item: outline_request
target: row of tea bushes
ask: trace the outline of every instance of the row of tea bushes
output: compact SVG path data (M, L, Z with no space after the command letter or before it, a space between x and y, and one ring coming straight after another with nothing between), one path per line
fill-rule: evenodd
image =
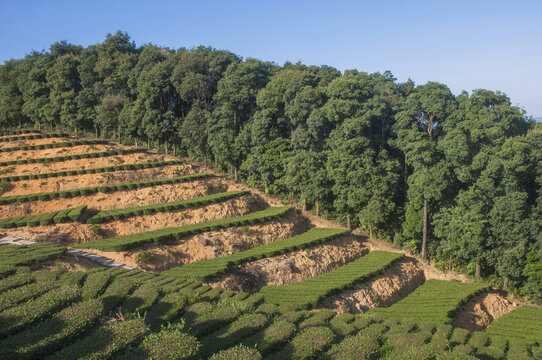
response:
M5 270L6 274L13 273L13 271L9 271L10 267L29 265L43 261L57 258L63 255L66 250L64 246L48 243L39 243L28 246L22 246L18 245L10 246L0 246L0 263Z
M59 162L73 160L107 157L119 155L123 155L141 152L145 152L147 150L143 148L130 148L128 149L110 150L102 152L86 153L69 155L53 157L37 158L24 159L7 161L0 162L0 166L6 166L27 164L42 163L44 164L54 162ZM42 175L36 174L36 178L42 178Z
M52 143L46 144L32 145L28 145L6 148L0 148L0 152L6 152L35 150L50 149L55 148L66 147L70 147L84 145L108 144L109 142L108 140L96 139L91 139L89 140L77 140L66 142Z
M48 213L9 218L0 219L0 228L9 229L24 226L34 227L35 226L43 226L62 223L71 222L71 221L76 222L80 220L85 209L86 209L86 205L82 205L75 208L71 208L55 211Z
M160 212L169 212L183 209L191 207L195 207L227 200L249 194L249 191L233 191L214 194L190 199L144 206L117 209L100 211L95 215L87 219L87 223L94 224L104 223L109 221L125 219L131 217L145 215L149 215Z
M209 359L261 359L263 354L268 359L406 359L537 359L539 347L531 341L520 344L490 336L485 332L471 332L445 324L418 323L412 320L378 316L372 313L336 315L328 309L313 311L306 310L283 312L283 307L265 303L261 304L261 296L214 289L192 280L181 281L133 270L100 268L84 272L58 273L51 271L39 271L31 274L36 283L19 286L8 292L24 294L23 288L32 289L38 284L49 284L55 279L57 287L35 295L25 304L19 297L18 304L0 312L0 328L9 327L11 331L0 336L1 358L12 359L136 359L205 358L214 353ZM109 274L109 280L88 299L81 299L82 289L99 274ZM116 314L122 315L113 324L96 326L102 316ZM143 312L127 310L136 308L138 304L146 303ZM539 328L533 328L533 337L540 333ZM20 316L23 312L28 315L28 319ZM83 284L83 288L78 288L75 284Z
M106 167L84 169L70 170L48 173L19 175L4 177L0 177L0 181L4 181L13 182L17 181L39 179L60 177L69 176L88 174L102 173L126 170L136 170L154 168L166 166L182 164L184 160L173 160L171 161L152 162L146 163L128 164L124 164Z
M436 323L450 323L456 311L473 297L490 289L490 285L486 282L480 281L469 283L464 283L456 281L448 281L431 279L422 284L406 297L389 307L385 308L375 308L370 311L384 317L388 317L400 319L406 319L421 323L427 322Z
M28 129L15 129L13 130L0 130L0 136L14 135L27 134L40 133L42 132L38 130Z
M46 138L65 138L69 136L69 135L62 133L50 133L46 134L37 134L18 136L13 136L0 138L0 142L5 142L23 140L45 139Z
M143 188L169 184L174 184L213 177L213 174L204 173L200 173L165 179L154 180L126 183L105 185L53 192L43 193L38 193L23 195L0 197L0 205L26 202L39 200L44 201L60 198L66 198L84 196L100 192L102 193Z
M353 287L357 283L384 271L397 261L404 257L404 253L399 253L380 251L371 251L369 254L327 273L295 283L281 286L264 286L258 294L262 294L266 302L294 308L312 308L317 306L321 300L327 297Z
M264 210L242 216L222 219L176 227L172 227L134 234L104 239L100 239L76 245L72 247L84 249L87 248L110 252L131 250L150 243L164 244L178 240L183 237L209 231L216 231L231 227L256 224L261 223L282 217L290 211L291 207L271 207ZM164 271L164 275L174 275Z

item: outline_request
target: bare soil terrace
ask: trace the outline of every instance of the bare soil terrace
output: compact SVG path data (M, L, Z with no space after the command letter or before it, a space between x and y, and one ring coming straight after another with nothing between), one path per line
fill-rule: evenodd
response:
M3 176L9 176L31 174L38 174L55 172L69 170L74 170L104 167L126 164L131 164L149 162L154 162L165 161L166 156L157 154L147 153L133 153L131 154L117 155L98 158L80 159L45 163L25 164L20 164L2 167L0 168L9 169ZM87 145L85 153L97 152Z
M163 179L178 176L187 175L193 173L191 166L186 164L179 164L147 169L131 170L125 170L92 174L88 174L31 180L27 180L12 182L10 188L1 196L10 196L44 192L51 192L104 185L138 181L145 181L157 179Z
M48 149L26 150L20 150L2 153L2 161L11 161L23 159L38 158L43 158L61 156L80 154L87 153L90 149L93 152L101 152L120 148L110 144L95 144L93 145L78 145L70 147L64 147ZM50 139L45 139L50 141Z
M56 137L54 138L50 138L28 139L24 139L13 141L0 142L0 148L6 148L22 146L28 146L46 144L54 143L69 142L75 140L65 137Z
M57 199L42 201L24 202L26 203L4 205L0 206L0 218L23 216L33 214L39 214L85 205L92 209L101 210L105 210L148 205L181 200L227 191L228 185L223 180L216 178L210 178L191 181L186 183L168 184L152 187L103 193L99 193L71 198Z

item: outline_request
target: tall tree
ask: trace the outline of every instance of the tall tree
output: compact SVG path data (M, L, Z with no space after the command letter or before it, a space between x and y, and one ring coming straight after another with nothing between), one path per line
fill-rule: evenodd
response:
M413 170L409 185L415 191L409 190L409 198L414 199L421 196L424 202L422 240L421 248L423 261L427 261L427 242L430 218L430 201L439 199L442 193L442 188L446 173L444 164L435 167L443 158L437 150L437 142L442 135L443 124L455 108L455 99L447 86L429 81L427 84L417 87L414 92L409 95L405 101L401 111L396 116L397 121L393 127L398 137L393 142L404 154Z

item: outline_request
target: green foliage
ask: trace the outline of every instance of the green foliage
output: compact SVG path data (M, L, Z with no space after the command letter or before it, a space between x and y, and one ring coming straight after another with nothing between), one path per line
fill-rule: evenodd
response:
M96 224L95 224L90 227L90 228L93 234L98 235L98 236L102 235L102 231L100 226Z
M326 360L333 359L347 360L370 359L379 353L383 339L382 334L372 331L366 332L362 331L355 335L347 337L339 343L332 346L330 350L325 353L321 358Z
M228 347L238 343L248 336L252 335L265 327L267 320L266 316L262 314L245 314L229 325L214 333L208 336L201 338L202 347L200 351L200 355L210 355Z
M0 312L6 309L14 306L22 302L29 301L54 288L58 286L52 281L46 281L40 282L33 283L18 287L8 291L5 291L0 298Z
M242 344L248 347L257 349L262 355L266 355L275 352L285 345L296 333L296 325L286 320L279 320L264 329L242 340Z
M27 246L4 246L0 247L0 263L4 266L18 266L29 265L43 261L57 258L63 255L66 249L65 247L56 244L48 243L38 243Z
M59 133L55 134L53 133L51 134L38 134L26 135L18 136L4 137L0 138L0 142L16 141L23 140L45 139L48 138L64 138L69 136L66 134Z
M47 213L11 218L0 219L0 228L4 228L6 229L27 226L31 227L40 225L44 226L53 224L64 223L72 221L79 221L83 212L86 208L86 204L72 209L70 208Z
M118 220L145 214L146 215L162 212L167 212L174 211L191 207L195 207L222 201L249 194L249 191L233 191L231 192L219 193L191 199L177 201L144 206L100 211L95 215L87 219L87 223L95 224L102 223L114 220Z
M54 289L20 306L10 308L0 312L0 336L4 336L14 332L20 330L45 317L56 310L74 301L80 297L80 290L75 286L63 286L57 289Z
M40 133L40 131L39 130L29 129L19 129L15 130L0 130L0 136L17 135L31 134L36 133Z
M154 257L154 253L151 251L143 250L145 251L139 251L136 255L135 259L138 264L146 264L151 263Z
M177 227L167 228L135 234L105 239L96 240L83 244L79 244L73 247L80 248L91 248L103 251L121 251L133 249L151 243L164 244L181 238L185 236L208 231L213 231L229 227L238 226L244 224L254 224L267 221L284 216L290 209L289 207L271 207L265 210L238 217L223 219ZM165 271L164 274L169 274Z
M400 253L392 253L380 251L373 251L359 259L345 265L325 274L310 278L297 283L281 286L267 286L261 289L260 293L262 294L266 302L304 308L316 307L320 301L329 296L343 291L350 288L355 284L379 273L384 271L396 261L402 258L404 255Z
M122 310L124 314L134 314L138 313L142 314L152 306L158 298L160 294L158 289L154 282L148 282L139 287L129 296L126 299L122 305Z
M387 318L407 319L422 323L429 322L439 324L445 323L450 323L456 311L472 297L489 289L490 285L482 281L469 283L463 283L455 281L428 280L403 299L387 308L375 308L370 311Z
M73 359L99 359L110 358L117 353L128 347L141 341L148 332L148 329L141 318L136 320L121 321L113 323L112 325L100 327L89 335L65 347L51 356L50 359L60 359L64 360Z
M313 359L330 347L335 338L333 333L328 327L309 327L296 336L296 337L280 351L269 357L269 359L289 359L296 360Z
M286 239L277 241L243 251L236 252L228 256L193 262L183 266L175 267L163 273L167 275L175 276L181 278L185 277L197 279L203 281L226 271L229 267L240 264L244 262L257 260L262 258L275 256L308 247L327 242L346 233L348 230L338 229L314 228L302 234Z
M228 301L222 301L215 305L208 302L199 302L187 308L183 316L188 332L198 337L210 334L233 321L242 313L243 309L239 307L236 302Z
M510 340L511 343L521 343L529 345L541 341L540 334L542 327L542 309L531 306L523 305L506 314L495 320L485 329L484 333L488 335L493 339L500 338L504 340Z
M83 332L91 327L98 319L102 312L102 305L100 301L95 299L89 300L77 303L57 313L50 318L22 332L18 333L0 341L0 344L4 350L3 359L30 359L41 358L63 347Z
M30 272L28 268L18 268L14 275L4 278L0 280L0 293L4 292L11 289L28 284L34 281L34 277L30 276Z
M145 323L149 325L150 328L154 330L159 329L161 325L169 322L176 318L186 305L187 299L185 295L178 293L170 293L166 295L150 308L145 317Z
M232 359L241 360L261 360L262 358L261 354L255 349L246 347L247 346L239 345L229 349L221 351L215 354L208 359L211 360L228 360Z
M118 357L118 359L133 360L146 359L150 358L155 360L184 359L190 359L196 355L197 351L200 347L200 344L196 338L186 334L181 331L182 327L178 326L168 326L156 333L152 333L146 336L139 346Z
M11 185L7 180L1 179L0 180L0 195L1 195L10 189Z

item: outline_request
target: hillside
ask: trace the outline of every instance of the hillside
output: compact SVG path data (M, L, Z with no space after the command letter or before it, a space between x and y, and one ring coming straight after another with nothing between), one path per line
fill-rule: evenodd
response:
M542 310L483 281L473 281L466 276L438 270L407 251L397 250L386 242L371 238L361 230L349 231L342 226L232 180L202 163L110 142L92 143L64 136L31 138L28 133L0 136L3 162L11 162L0 167L6 188L0 199L0 241L13 243L0 246L0 345L4 359L45 358L59 359L96 358L145 359L193 358L200 359L308 359L318 357L329 359L370 359L412 358L464 359L537 358L541 352ZM97 265L94 254L117 263L111 267ZM36 243L17 245L23 239Z

